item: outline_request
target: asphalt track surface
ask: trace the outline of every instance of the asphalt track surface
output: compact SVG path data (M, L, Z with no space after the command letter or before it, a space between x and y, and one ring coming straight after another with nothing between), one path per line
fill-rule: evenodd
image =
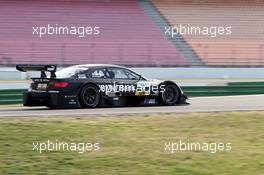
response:
M264 95L247 95L243 96L232 96L210 97L199 97L188 99L189 105L171 106L159 106L137 107L111 107L107 108L85 109L59 109L53 110L43 107L5 107L7 108L0 107L0 117L25 116L23 117L32 116L68 116L86 116L114 115L133 114L140 114L163 113L181 113L204 112L213 112L236 111L241 111L264 110Z

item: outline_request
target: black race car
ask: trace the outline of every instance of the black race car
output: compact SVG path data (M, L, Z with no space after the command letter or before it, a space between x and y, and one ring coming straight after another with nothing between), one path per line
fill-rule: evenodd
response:
M186 104L186 97L178 85L171 81L150 80L138 74L127 68L115 65L101 64L86 64L73 66L56 71L57 67L56 65L17 65L16 69L23 72L30 71L40 71L40 78L32 78L32 82L29 89L23 95L23 102L24 106L46 106L52 108L93 108L101 106L120 106L155 105L165 105Z

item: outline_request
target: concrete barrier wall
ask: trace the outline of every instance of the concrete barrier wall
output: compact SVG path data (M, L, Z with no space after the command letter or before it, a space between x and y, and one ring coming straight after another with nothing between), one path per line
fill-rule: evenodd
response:
M209 67L211 68L203 67L197 67L185 68L181 67L171 68L158 68L155 67L151 68L132 68L132 70L134 70L147 77L152 78L167 78L171 79L184 78L264 78L264 68L218 68ZM27 79L31 77L35 77L39 76L39 72L34 72L22 73L15 70L15 68L0 68L0 80L16 80Z
M211 67L209 68L205 67L187 68L183 68L179 67L177 68L134 68L134 70L141 73L147 77L154 78L227 78L264 78L264 68L222 68L216 67L218 68Z

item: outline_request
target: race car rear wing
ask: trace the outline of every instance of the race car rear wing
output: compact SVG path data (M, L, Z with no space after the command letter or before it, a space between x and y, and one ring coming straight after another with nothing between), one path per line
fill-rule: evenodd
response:
M47 78L47 76L45 72L50 72L51 74L50 73L51 77L50 75L51 78L56 78L56 74L55 74L57 67L57 65L38 65L24 64L20 64L22 65L17 65L16 68L17 70L22 72L33 71L40 71L41 73L41 78Z

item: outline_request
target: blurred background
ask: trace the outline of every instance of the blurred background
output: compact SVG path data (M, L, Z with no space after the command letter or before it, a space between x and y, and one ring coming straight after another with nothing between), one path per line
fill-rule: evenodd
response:
M109 63L133 66L147 67L154 66L189 66L216 66L231 67L246 66L255 67L264 66L264 28L264 2L257 0L216 0L212 1L204 0L199 1L191 0L184 1L178 0L104 0L100 1L86 0L70 1L72 0L38 1L29 0L25 1L15 0L9 1L1 0L0 5L0 16L1 20L0 33L0 67L9 67L20 63L49 64L67 65L89 63ZM222 35L217 37L186 35L172 38L164 34L164 26L175 26L180 24L194 26L232 26L232 35ZM65 26L100 26L100 35L87 36L82 39L75 36L47 35L41 38L33 34L32 26L47 26L47 24Z

